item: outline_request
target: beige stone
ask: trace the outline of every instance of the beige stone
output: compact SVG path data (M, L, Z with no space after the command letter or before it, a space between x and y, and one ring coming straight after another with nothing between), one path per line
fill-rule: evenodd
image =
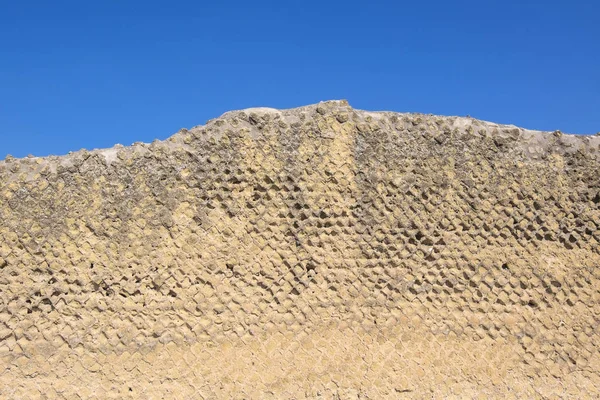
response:
M179 132L166 141L105 150L79 151L66 156L0 161L0 398L131 399L172 398L595 398L600 391L598 343L600 240L600 138L538 132L466 118L358 111L341 100L289 110L257 109L231 112L202 126Z

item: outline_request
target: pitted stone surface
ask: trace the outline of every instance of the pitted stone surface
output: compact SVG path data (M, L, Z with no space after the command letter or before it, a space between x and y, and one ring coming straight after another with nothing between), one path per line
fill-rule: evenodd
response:
M375 398L596 398L600 392L600 138L537 132L465 118L354 110L342 100L289 110L253 109L228 113L202 126L180 131L167 141L75 153L62 157L9 159L0 163L0 399Z

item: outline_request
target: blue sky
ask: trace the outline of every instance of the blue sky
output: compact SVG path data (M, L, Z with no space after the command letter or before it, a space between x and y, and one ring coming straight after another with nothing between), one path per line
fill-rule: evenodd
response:
M600 132L600 3L591 0L555 1L342 1L137 1L0 0L0 158L9 153L15 156L61 154L82 148L95 148L166 138L181 128L201 124L230 110L258 106L288 108L330 99L347 99L354 108L462 115L529 128L582 134Z

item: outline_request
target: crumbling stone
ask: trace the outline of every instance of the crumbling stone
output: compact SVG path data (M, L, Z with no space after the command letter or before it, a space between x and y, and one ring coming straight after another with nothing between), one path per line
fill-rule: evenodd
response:
M50 398L396 398L404 394L413 398L594 398L600 391L599 321L600 305L600 138L531 131L466 118L354 110L345 102L333 101L290 110L258 109L231 112L200 127L180 131L167 141L101 150L75 152L67 156L0 161L0 397L9 399Z

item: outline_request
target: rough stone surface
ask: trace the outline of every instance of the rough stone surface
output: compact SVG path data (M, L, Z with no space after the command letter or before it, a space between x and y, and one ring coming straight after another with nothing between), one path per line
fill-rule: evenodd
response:
M0 398L4 399L381 398L595 398L600 392L600 138L532 131L465 118L357 111L341 100L291 110L253 109L228 113L202 126L180 131L167 141L101 150L76 152L64 157L9 159L0 163Z

